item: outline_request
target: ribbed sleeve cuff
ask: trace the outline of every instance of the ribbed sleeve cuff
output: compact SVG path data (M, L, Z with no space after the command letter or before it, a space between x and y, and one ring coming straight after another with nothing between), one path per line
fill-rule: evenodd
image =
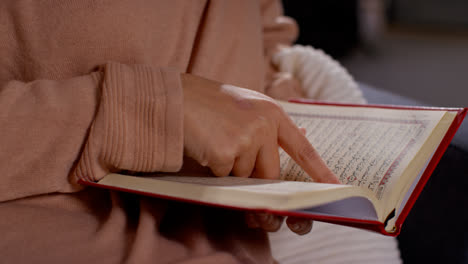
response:
M151 172L160 171L171 172L179 170L182 164L183 156L183 100L180 73L174 70L157 68L141 65L130 66L117 63L108 63L103 69L101 104L91 129L89 138L84 150L77 169L77 177L95 181L103 177L106 173L124 170L136 172Z

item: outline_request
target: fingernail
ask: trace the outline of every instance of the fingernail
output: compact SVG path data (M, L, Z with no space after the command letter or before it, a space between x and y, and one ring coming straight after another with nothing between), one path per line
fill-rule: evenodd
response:
M331 172L327 174L326 178L325 183L340 184L341 183L338 178L334 173Z
M290 229L295 232L299 231L301 227L301 225L296 223L297 224L294 224L290 225Z
M259 225L254 216L254 215L250 213L246 213L245 218L246 223L249 228L258 228L259 226Z
M340 184L341 182L337 179L339 178L334 177L332 178L330 178L328 182L334 184Z
M259 213L258 215L258 219L263 222L268 222L270 220L270 216L272 215L264 213Z
M299 127L300 130L303 135L306 135L306 131L307 132L305 128L301 127Z

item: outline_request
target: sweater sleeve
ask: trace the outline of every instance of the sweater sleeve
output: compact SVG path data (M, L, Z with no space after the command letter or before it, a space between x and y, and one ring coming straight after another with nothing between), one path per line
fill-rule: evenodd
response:
M262 16L263 38L264 55L265 59L264 63L265 67L265 93L268 95L278 99L286 100L296 94L301 90L299 83L295 79L290 76L284 76L284 74L279 74L277 67L273 63L272 58L275 53L279 51L281 46L289 46L294 42L298 35L298 27L296 22L291 18L284 16L280 0L262 0L260 8Z
M117 63L108 63L93 74L62 80L39 80L27 83L16 81L10 81L0 87L0 167L2 171L0 175L0 202L35 195L57 192L72 192L83 188L76 182L79 178L97 180L103 177L106 173L124 170L144 172L157 171L177 171L182 164L183 150L183 130L182 91L179 72L173 70L137 65L130 66Z

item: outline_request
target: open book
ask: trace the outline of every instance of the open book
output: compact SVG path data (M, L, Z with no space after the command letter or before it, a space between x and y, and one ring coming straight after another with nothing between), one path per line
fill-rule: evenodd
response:
M332 171L338 176L342 184L326 184L314 182L285 152L280 150L281 180L269 180L249 178L227 177L218 178L213 176L197 177L193 175L175 175L133 176L114 174L109 174L97 183L81 181L82 184L182 201L237 209L270 212L276 214L305 217L317 220L367 229L394 236L398 234L405 218L466 114L467 109L457 108L422 108L387 106L315 104L305 101L294 103L280 102L284 109L299 126L306 128L308 138Z

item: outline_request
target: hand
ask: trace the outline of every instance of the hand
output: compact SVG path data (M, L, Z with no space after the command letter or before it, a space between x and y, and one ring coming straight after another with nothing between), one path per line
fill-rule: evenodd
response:
M195 160L201 165L209 167L216 176L226 176L231 173L236 176L277 179L280 175L278 144L314 179L320 182L339 183L338 179L328 168L303 134L303 130L299 129L275 101L269 97L253 91L212 81L191 75L182 75L182 81L184 89L184 150L186 155ZM253 228L262 228L268 231L277 231L282 223L284 218L268 214L248 214L245 215L247 224ZM294 232L300 234L308 233L312 226L312 221L289 217L286 222L289 228Z
M253 228L260 228L268 232L277 232L283 223L285 217L279 216L267 213L255 213L247 212L245 215L246 222L248 227ZM286 224L291 231L299 235L304 235L310 232L312 228L313 221L306 219L289 216L286 220Z
M210 168L216 176L226 176L231 173L236 176L245 177L253 176L260 178L277 179L280 173L278 145L282 147L305 171L310 176L317 181L331 183L339 183L337 178L329 169L301 131L275 101L269 97L257 92L213 81L187 74L182 74L182 81L184 92L184 151L187 156L192 158L202 165Z
M268 232L277 232L283 223L285 217L279 216L267 213L258 213L246 212L245 216L247 225L251 228L261 228ZM304 235L308 233L312 230L313 221L309 219L289 216L286 221L288 228L293 232L299 235ZM306 128L299 128L302 134L305 135L306 133Z

